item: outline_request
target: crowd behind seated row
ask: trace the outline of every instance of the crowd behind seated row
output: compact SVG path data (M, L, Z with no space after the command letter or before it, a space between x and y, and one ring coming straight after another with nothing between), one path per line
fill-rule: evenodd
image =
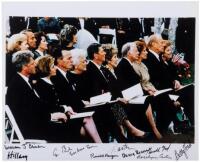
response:
M172 52L170 41L162 39L160 35L153 34L149 38L148 44L141 40L124 43L121 50L122 58L118 60L118 49L111 44L102 44L95 42L90 42L86 50L76 48L75 45L79 38L84 40L91 36L90 33L83 34L81 38L76 36L78 29L75 27L66 23L56 36L57 39L51 39L46 32L40 32L34 33L29 30L25 30L10 37L7 43L6 66L6 86L8 86L6 97L6 103L10 108L25 138L29 138L44 139L50 142L77 142L90 141L98 143L105 142L109 142L108 137L110 134L120 142L132 142L137 141L144 142L153 137L159 140L165 135L170 122L178 123L176 114L182 106L192 125L194 125L194 87L190 86L178 91L182 86L176 72L176 68L171 60ZM130 104L127 100L122 97L121 91L138 84L140 83L145 94L149 95L143 104ZM112 96L112 100L118 100L115 103L91 108L85 108L89 103L91 97L106 93L111 92ZM91 110L95 111L94 116L77 119L70 119L70 115ZM167 92L161 95L155 96L156 91L167 88L172 88L171 94L180 95L177 101L171 100ZM63 121L61 123L52 122L55 120Z
M93 35L96 40L99 34L99 28L107 28L116 30L117 44L118 49L121 51L121 48L124 43L138 40L141 37L149 36L153 34L152 27L157 28L155 24L157 20L154 18L145 18L141 17L137 18L133 17L127 18L129 17L117 18L102 18L80 17L28 17L10 16L8 22L9 27L7 32L8 36L18 33L22 30L27 29L32 29L33 32L38 32L42 31L46 33L56 33L58 34L65 24L69 24L75 26L78 30L82 29L86 29L88 31ZM174 29L175 41L174 38L176 49L178 53L185 53L186 62L194 63L195 36L195 18L178 18L178 22L173 22L172 18L164 17L166 18L159 18L160 23L164 28L162 35L164 39L168 39L169 35L169 31L173 32ZM121 55L120 51L118 54L120 57ZM102 43L108 43L106 42L99 42ZM173 25L175 25L173 30ZM102 39L103 41L106 39Z

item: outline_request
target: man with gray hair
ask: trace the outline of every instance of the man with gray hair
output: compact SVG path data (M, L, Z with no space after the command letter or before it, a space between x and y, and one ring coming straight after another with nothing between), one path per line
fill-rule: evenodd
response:
M160 90L165 88L163 84L166 82L164 81L162 76L165 74L163 69L162 62L162 58L161 56L164 51L164 48L162 42L163 40L161 36L159 35L154 34L149 37L149 39L148 46L149 50L147 59L143 61L145 62L144 63L147 67L149 72L150 78L150 82L154 85L156 89Z
M123 90L128 88L138 83L140 83L140 79L139 77L134 70L132 66L132 63L139 58L139 53L136 46L135 42L129 42L125 44L124 44L122 48L122 55L123 57L119 63L116 69L116 74L119 81L120 89Z
M168 84L168 80L164 79L166 74L167 76L166 69L163 65L165 64L164 63L162 59L162 54L164 51L163 40L161 36L161 35L154 34L149 37L148 47L149 49L148 56L146 60L144 60L144 64L147 66L150 77L150 81L158 91L159 90L165 89L171 87L166 86L166 80ZM157 125L161 133L165 133L171 121L176 121L176 110L178 110L175 106L175 102L170 99L168 95L169 92L158 95L157 97L154 97L152 104L155 109L156 113L156 117ZM172 93L174 92L169 91Z
M6 96L6 103L10 108L21 131L25 139L42 139L53 142L67 142L69 139L68 123L69 122L65 123L67 120L67 116L63 113L58 112L52 113L49 112L48 105L42 101L40 99L36 92L33 89L29 82L29 78L31 74L35 74L35 68L36 64L33 58L33 53L30 51L19 51L13 54L12 61L16 68L17 72L9 84ZM50 120L60 120L64 122L63 124L54 123Z
M123 57L116 68L116 75L119 83L119 87L121 91L131 87L139 83L140 83L140 78L137 74L133 68L132 63L136 60L138 59L139 55L135 42L128 42L122 46L122 55ZM136 127L140 129L144 128L142 127L144 126L146 127L147 122L145 114L146 114L146 104L145 106L141 104L142 105L132 105L128 104L126 108L127 114L128 114L128 118L134 125ZM145 133L140 137L144 139L142 140L147 140L150 136L149 137L149 133Z
M157 90L169 88L177 89L181 88L181 83L177 80L173 80L171 84L173 85L173 87L169 87L169 76L171 75L169 71L167 70L166 65L163 61L161 56L164 51L163 40L161 36L159 35L151 35L149 39L148 47L149 49L148 56L146 60L144 62L148 69L150 76L150 80L151 82L155 87ZM178 100L177 100L182 107L184 107L184 110L186 114L189 118L191 123L194 124L194 96L194 86L192 85L185 88L183 89L175 92L175 94L179 96ZM172 103L174 104L170 104L173 102L168 100L170 99L165 97L164 102L162 100L162 106L158 105L157 107L160 107L158 110L163 112L159 113L162 115L160 118L162 122L165 118L167 118L166 114L170 114L168 116L174 118L172 119L176 119L176 111L174 111L174 105L176 108L181 106L176 106L177 101ZM165 125L169 124L170 120L164 120L167 121ZM157 114L157 122L158 120L158 112ZM165 128L162 124L161 128Z
M36 47L36 39L34 34L31 30L27 29L28 30L24 30L19 33L21 33L26 35L27 37L27 42L29 46L29 50L34 51Z

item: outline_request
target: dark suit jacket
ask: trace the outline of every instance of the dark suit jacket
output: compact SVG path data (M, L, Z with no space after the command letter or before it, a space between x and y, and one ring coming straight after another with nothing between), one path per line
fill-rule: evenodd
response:
M48 83L41 79L38 79L36 83L37 84L33 84L34 89L35 89L40 97L40 99L44 101L45 103L49 105L48 107L49 111L53 113L54 112L64 112L64 109L61 105L60 107L60 102L58 96L58 94L55 89L55 86Z
M174 82L175 80L179 80L180 79L177 74L177 69L175 65L172 63L174 62L168 61L167 64L163 62L163 67L165 72L164 73L163 77L164 85L167 89L169 87L173 88L174 86Z
M118 65L116 69L116 74L119 81L119 85L121 90L123 90L135 85L139 83L140 83L140 78L134 70L130 63L124 58L122 58Z
M59 123L50 122L51 118L50 113L49 104L47 104L42 100L36 96L34 92L30 87L24 80L22 77L17 74L9 84L7 93L6 98L6 103L10 108L22 133L25 139L43 139L49 142L77 142L80 138L80 128L82 124L82 119L73 120L67 121L68 122L63 124Z
M130 41L134 41L139 39L140 38L144 36L148 36L152 34L151 30L151 26L154 26L154 19L152 18L144 18L144 33L142 30L142 26L138 18L130 18Z
M112 73L109 69L105 68L103 70L103 74L104 72L106 79L107 77L108 82L108 86L110 93L111 91L112 96L112 100L113 100L119 97L123 97L122 96L120 89L118 80Z
M10 108L22 133L25 138L40 138L38 137L43 138L45 130L50 120L50 114L48 110L46 105L37 97L29 86L19 74L16 74L13 78L8 87L6 98L6 103Z
M77 94L75 90L73 90L72 86L60 72L58 69L56 72L56 76L51 77L51 80L55 86L56 90L58 94L58 98L59 98L61 104L63 105L67 105L72 107L74 111L79 112L80 112L84 105L80 98Z
M130 26L129 36L129 40L132 41L140 40L138 39L141 38L144 33L142 33L142 27L140 23L138 18L130 18L129 26Z
M157 90L166 88L165 83L164 77L163 77L165 74L165 70L163 68L163 63L161 59L161 63L149 50L148 57L147 59L143 61L144 63L147 67L149 72L150 78L150 82L154 85Z
M179 18L178 21L178 25L176 31L176 38L175 42L176 48L179 53L183 52L187 55L185 55L185 60L190 63L194 63L195 55L195 18Z
M40 53L35 50L34 52L33 50L34 58L35 59L41 56Z
M102 94L106 92L108 92L108 83L106 79L105 79L103 75L100 71L96 66L96 65L93 64L95 63L89 62L88 66L87 64L87 69L86 73L88 81L88 85L89 85L88 89L87 96L91 97Z
M89 100L89 95L88 97L86 92L88 91L87 81L87 77L85 72L81 74L77 74L70 72L68 74L68 78L75 88L78 95L81 99L87 101Z
M12 78L16 73L16 68L14 64L12 62L12 57L13 53L7 53L6 56L6 85L7 87L9 83L12 79Z

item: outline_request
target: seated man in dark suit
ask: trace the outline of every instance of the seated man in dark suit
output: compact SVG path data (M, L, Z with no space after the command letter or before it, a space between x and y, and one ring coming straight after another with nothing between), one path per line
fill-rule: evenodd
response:
M17 73L13 78L8 87L6 98L6 103L10 108L23 135L25 139L42 139L46 140L50 142L69 142L69 141L73 142L77 141L80 137L80 130L73 130L73 121L66 121L68 120L67 116L63 113L58 112L50 113L47 105L41 100L36 92L32 88L29 82L29 77L31 74L35 74L35 63L33 59L33 53L29 51L19 51L14 54L12 60L16 67ZM64 123L55 123L50 121L52 120L60 120ZM81 123L80 126L81 128Z
M162 57L162 53L164 52L163 40L161 36L159 35L154 34L149 37L149 40L148 45L149 51L147 57L147 59L143 61L146 66L147 66L150 77L150 81L154 86L157 90L165 89L167 88L171 88L168 84L169 81L166 78L167 73L163 65ZM156 108L157 112L157 122L160 126L159 125L160 129L165 129L165 131L172 120L176 121L176 113L177 109L176 109L173 101L171 101L167 94L163 94L158 97L155 98L157 102L154 102L156 106L153 106ZM177 82L175 82L174 87L180 88L180 84ZM162 121L163 123L164 124L160 125Z
M102 64L105 60L105 54L106 54L100 44L96 43L94 43L90 45L87 50L88 52L88 57L90 60L90 61L87 66L87 71L86 71L88 78L90 84L91 82L90 88L88 92L90 94L87 96L91 97L102 94L109 91L108 90L107 81L102 71L101 72Z
M164 75L162 66L161 61L161 55L164 49L162 43L162 37L158 35L151 35L149 39L148 48L149 50L147 59L143 61L146 66L147 66L150 76L150 82L154 85L156 89L161 90L159 89L164 89L165 86L163 84L166 82L163 79L162 75Z
M133 62L138 59L139 55L139 53L135 42L129 42L125 44L124 44L122 48L122 55L123 57L117 66L115 71L119 82L119 87L121 91L131 87L139 83L140 83L140 78L135 71L132 65ZM158 132L153 118L151 104L146 100L144 104L145 105L141 104L135 105L137 104L132 105L128 105L126 110L127 110L128 117L133 124L137 127L141 129L142 128L150 131L149 126L151 126L154 132L157 136L157 138L161 138L161 136L159 132Z
M92 43L88 48L87 50L88 54L88 57L90 60L87 66L86 75L88 81L87 84L88 90L85 95L89 98L95 96L100 95L109 91L108 88L108 83L106 78L101 70L102 66L102 64L105 60L105 54L106 54L100 44L96 43ZM116 137L118 142L120 141L121 142L125 140L121 135L116 123L114 120L114 118L110 109L110 105L103 105L105 106L100 106L95 109L94 120L96 124L101 137L104 142L108 142L108 134L111 133ZM119 132L116 132L116 128L117 130Z
M100 69L104 68L106 68L101 65L105 60L105 52L99 43L93 43L88 47L87 51L88 53L88 57L90 60L87 66L86 75L88 82L88 91L86 92L86 96L88 96L88 101L90 99L89 98L95 96L100 95L109 91L108 82L104 74L103 75L103 70ZM100 107L96 108L94 116L94 120L97 126L99 132L104 142L108 142L108 134L111 133L115 136L118 141L121 142L125 140L124 137L122 137L115 120L110 108L110 105L105 105Z
M71 53L68 51L58 48L54 53L55 63L56 67L57 65L56 76L52 76L51 79L52 82L55 86L56 90L58 94L58 98L59 98L61 104L66 105L68 105L72 107L74 111L79 112L83 111L85 106L78 95L77 95L74 87L73 84L72 85L67 77L67 72L71 70L73 66L72 65Z
M122 55L123 57L119 63L116 69L116 74L119 81L121 91L128 88L136 84L140 83L140 78L134 70L132 66L132 63L133 61L138 59L139 55L139 53L135 44L136 43L130 42L123 45L122 50Z
M54 85L56 90L58 94L58 97L60 101L60 104L65 105L71 106L72 107L74 111L78 112L85 111L84 109L85 105L78 94L77 93L75 88L68 78L68 73L72 68L73 66L72 61L72 57L70 52L65 50L61 50L59 47L55 52L54 55L56 63L55 61L55 63L57 66L56 75L51 77L51 80ZM84 129L87 133L92 138L94 142L99 143L101 143L101 140L97 131L92 117L85 117L83 120L83 125Z

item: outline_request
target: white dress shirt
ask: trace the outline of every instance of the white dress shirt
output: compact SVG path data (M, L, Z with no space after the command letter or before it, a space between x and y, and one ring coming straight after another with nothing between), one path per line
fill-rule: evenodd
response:
M160 62L159 54L158 54L150 49L149 50L158 60Z
M34 92L37 97L40 98L36 91L33 89L29 82L29 78L18 72L18 73L25 81Z

